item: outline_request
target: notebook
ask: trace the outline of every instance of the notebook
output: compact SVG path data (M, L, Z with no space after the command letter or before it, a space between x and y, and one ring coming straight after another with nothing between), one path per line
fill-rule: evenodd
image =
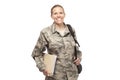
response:
M56 55L46 54L44 56L44 63L46 67L46 69L48 72L48 76L52 76L54 72L55 65L57 56Z

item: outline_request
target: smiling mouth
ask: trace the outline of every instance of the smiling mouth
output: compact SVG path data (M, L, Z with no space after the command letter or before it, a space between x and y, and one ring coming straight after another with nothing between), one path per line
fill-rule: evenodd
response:
M55 20L60 21L63 19L59 18Z

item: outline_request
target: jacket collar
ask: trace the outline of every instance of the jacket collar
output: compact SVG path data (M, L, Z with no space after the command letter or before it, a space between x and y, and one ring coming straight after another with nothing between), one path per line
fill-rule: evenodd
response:
M54 22L51 26L51 30L53 34L57 32L58 32L55 27L55 23ZM70 32L67 25L64 23L65 27L65 34L70 33Z

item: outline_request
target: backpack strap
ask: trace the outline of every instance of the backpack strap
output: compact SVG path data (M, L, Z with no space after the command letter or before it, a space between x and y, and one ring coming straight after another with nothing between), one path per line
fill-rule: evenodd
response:
M80 46L78 42L75 38L75 35L72 28L70 24L67 24L69 30L75 42L76 43L77 43L80 48Z

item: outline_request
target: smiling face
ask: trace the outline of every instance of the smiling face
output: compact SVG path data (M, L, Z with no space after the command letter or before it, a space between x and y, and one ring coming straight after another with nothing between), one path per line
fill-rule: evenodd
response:
M51 9L51 16L55 23L58 24L58 25L63 24L64 21L65 13L63 8L59 6L57 6Z

